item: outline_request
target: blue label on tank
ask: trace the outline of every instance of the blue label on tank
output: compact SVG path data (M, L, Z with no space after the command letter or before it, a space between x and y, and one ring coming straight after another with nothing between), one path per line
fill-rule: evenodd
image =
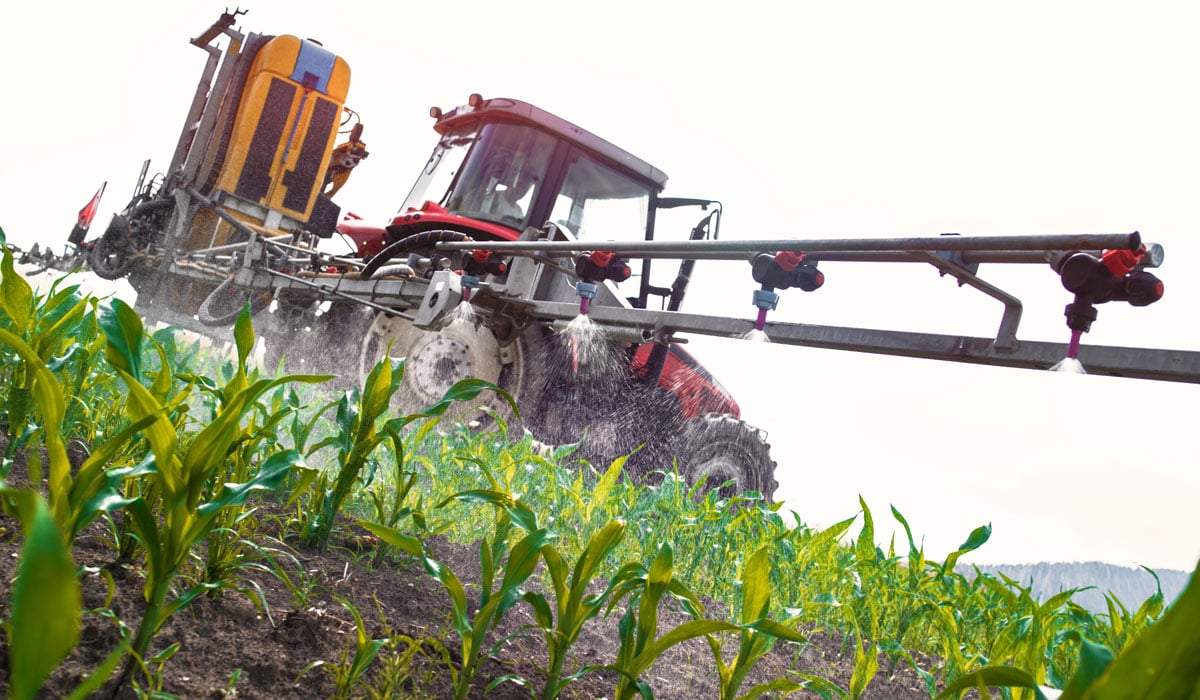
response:
M308 41L302 41L294 71L291 77L295 81L300 83L309 89L314 89L322 93L327 93L328 84L336 59L336 55L320 46Z

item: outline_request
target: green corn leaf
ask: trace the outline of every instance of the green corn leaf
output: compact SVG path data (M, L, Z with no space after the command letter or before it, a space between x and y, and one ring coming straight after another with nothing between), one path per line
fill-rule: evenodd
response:
M366 521L357 521L357 526L367 530L389 545L415 557L425 557L423 542L420 539L401 532L394 528Z
M25 535L12 592L10 618L7 625L10 649L10 697L20 700L33 697L50 673L78 642L80 634L81 590L69 549L45 502L34 492L2 489L4 496L16 500Z
M291 469L304 464L301 455L296 450L286 450L273 455L265 461L253 478L246 482L235 484L225 484L217 495L197 508L195 512L201 519L213 516L220 510L227 507L243 505L250 494L256 491L274 489L281 483ZM192 541L199 538L194 535Z
M1038 700L1046 700L1035 679L1026 671L1009 666L988 666L962 676L946 686L937 697L939 699L949 697L959 692L976 688L999 687L1011 687L1033 689Z
M610 465L593 490L584 510L584 521L590 523L595 508L604 506L607 502L611 490L624 472L624 467L629 455L623 455L612 461Z
M989 540L993 528L988 524L977 528L971 532L966 541L954 552L949 555L942 566L943 573L946 574L953 572L954 566L961 555L977 549Z
M832 544L840 540L842 536L846 533L856 520L858 516L853 516L835 524L816 534L808 545L810 549L818 551L828 548Z
M448 567L438 564L426 558L426 569L439 580L451 599L452 613L452 618L455 629L464 639L470 636L472 628L468 613L466 594L465 590L460 581Z
M905 532L909 546L910 557L916 556L918 550L914 540L910 526L906 519L893 504L891 508L893 516L902 526Z
M130 375L136 383L141 383L141 344L144 333L143 323L139 315L121 299L113 299L109 306L102 309L100 316L100 326L107 340L105 351L106 358L112 366Z
M746 562L743 568L742 579L742 599L741 622L746 623L764 618L768 615L770 603L770 567L768 546L764 546L752 554Z
M48 329L40 333L36 341L35 350L43 359L47 359L47 355L57 352L60 341L63 337L77 327L92 300L86 299L78 299L68 311L52 323ZM68 301L75 297L68 297Z
M537 517L529 506L514 498L509 494L496 490L472 489L456 493L443 500L436 508L441 508L452 500L456 500L468 503L489 504L500 508L506 512L513 522L528 532L538 530Z
M9 317L17 334L24 336L28 329L33 300L32 288L26 280L15 271L12 254L8 247L3 247L3 258L0 264L0 307Z
M794 642L802 642L806 640L805 636L798 631L774 620L767 618L762 619L749 622L742 625L747 629L752 630L778 638Z
M534 617L535 621L540 628L545 631L553 631L554 623L553 614L549 605L546 599L543 595L531 592L527 592L520 598L530 604L534 611Z
M766 694L770 693L772 697L784 697L805 688L804 685L788 679L783 678L779 678L768 682L757 685L750 689L746 694L739 696L739 700L753 700Z
M627 525L624 520L618 519L609 523L592 537L578 559L572 578L572 600L577 595L581 596L603 562L608 553L619 544L626 531Z
M859 564L872 564L876 562L876 546L874 536L873 518L870 510L861 495L859 501L862 509L863 521L863 527L856 543L856 558Z
M234 326L234 335L238 358L239 369L245 369L246 362L255 342L255 336L251 319L251 306L249 301L239 313Z
M647 670L662 653L680 643L702 636L725 632L735 632L739 630L738 626L727 622L706 619L687 621L646 645L634 660L629 668L625 670L633 677L638 677Z
M116 671L121 661L129 649L127 642L122 641L81 683L67 696L65 700L84 700L100 689Z
M1097 644L1084 637L1076 630L1070 630L1063 637L1079 641L1081 645L1080 650L1079 661L1071 678L1064 688L1059 700L1077 700L1083 697L1090 686L1101 676L1111 663L1114 657L1112 651L1102 645Z
M861 640L856 639L854 643L855 651L854 668L849 687L850 697L856 699L862 697L870 683L878 672L879 666L878 655L878 648L874 642L864 645Z
M10 345L24 361L33 379L31 394L42 414L45 442L49 457L49 487L50 507L55 519L60 525L65 526L69 513L68 493L70 486L70 466L61 436L61 428L65 412L65 403L59 382L29 345L16 335L0 328L0 343ZM36 463L31 459L31 467ZM33 482L40 482L40 477Z
M500 600L493 623L498 624L501 615L509 609L518 601L523 593L519 588L533 573L539 561L541 549L558 535L543 528L525 535L512 549L507 560L499 594Z
M511 395L494 384L480 379L469 378L458 381L446 392L441 400L421 412L390 421L398 423L397 428L421 419L441 417L455 403L474 400L483 391L494 391L509 404L515 415L519 415L515 400Z
M151 393L130 374L118 368L118 373L124 380L128 389L126 400L126 411L132 420L139 423L148 418L153 418L150 424L142 431L155 455L160 475L169 493L176 494L180 492L183 486L176 462L175 455L178 438L175 427L166 416L163 407Z
M1200 616L1200 567L1192 575L1189 583L1157 622L1127 646L1086 693L1087 700L1106 700L1135 697L1147 700L1167 700L1177 698L1196 698L1200 687L1200 626L1196 623Z

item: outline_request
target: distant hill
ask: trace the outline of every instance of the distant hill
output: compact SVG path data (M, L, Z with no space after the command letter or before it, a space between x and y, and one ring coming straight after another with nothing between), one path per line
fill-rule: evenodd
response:
M1095 587L1074 595L1072 599L1075 603L1093 612L1107 612L1104 592L1110 592L1132 613L1155 591L1155 579L1149 572L1142 568L1121 566L1098 562L1066 563L1042 563L1034 564L1002 565L975 565L980 571L991 574L999 572L1027 587L1031 587L1034 596L1043 599L1072 588ZM1154 570L1161 583L1161 588L1166 602L1170 604L1182 591L1191 576L1190 571ZM956 569L967 577L973 576L975 570L972 566L960 564Z

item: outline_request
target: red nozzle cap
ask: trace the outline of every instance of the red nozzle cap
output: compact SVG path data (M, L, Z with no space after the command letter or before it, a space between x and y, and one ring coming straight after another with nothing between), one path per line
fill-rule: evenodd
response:
M591 261L598 266L607 266L615 255L613 252L605 251L594 251L589 256Z
M1118 249L1107 250L1102 254L1101 261L1108 270L1116 277L1123 277L1131 272L1140 262L1145 251L1145 247L1143 246L1137 251Z
M797 251L779 251L774 258L779 267L787 272L791 272L802 262L806 259L806 253Z
M484 250L476 249L471 252L471 256L474 261L478 263L486 263L492 256L493 252L489 250Z

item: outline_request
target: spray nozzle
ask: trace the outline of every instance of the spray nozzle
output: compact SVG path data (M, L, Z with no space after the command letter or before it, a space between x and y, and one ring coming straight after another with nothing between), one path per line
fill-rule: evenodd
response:
M495 255L493 251L477 249L472 251L465 261L463 268L465 273L478 275L489 274L502 274L508 270L504 261Z
M477 289L480 285L480 281L477 276L465 273L461 273L462 301L469 302L472 294L472 290Z
M753 304L758 310L755 325L755 330L762 331L765 325L767 311L776 309L779 299L779 295L773 291L765 288L754 290L753 297Z
M1056 266L1064 288L1095 303L1102 303L1110 301L1125 301L1135 306L1147 306L1163 296L1163 283L1155 276L1143 268L1138 267L1146 250L1142 246L1138 251L1122 250L1107 250L1098 258L1088 253L1080 252L1071 253L1060 260Z
M580 280L575 285L576 292L580 299L580 314L583 315L587 314L590 301L595 298L599 287L596 283Z
M1089 331L1098 314L1094 305L1111 301L1125 301L1134 306L1145 306L1155 302L1163 296L1164 288L1162 282L1155 276L1139 266L1146 251L1145 245L1135 250L1116 249L1104 251L1099 257L1083 252L1070 253L1057 260L1054 265L1065 289L1075 294L1073 302L1067 305L1064 313L1072 335L1067 357L1075 359L1081 334Z

